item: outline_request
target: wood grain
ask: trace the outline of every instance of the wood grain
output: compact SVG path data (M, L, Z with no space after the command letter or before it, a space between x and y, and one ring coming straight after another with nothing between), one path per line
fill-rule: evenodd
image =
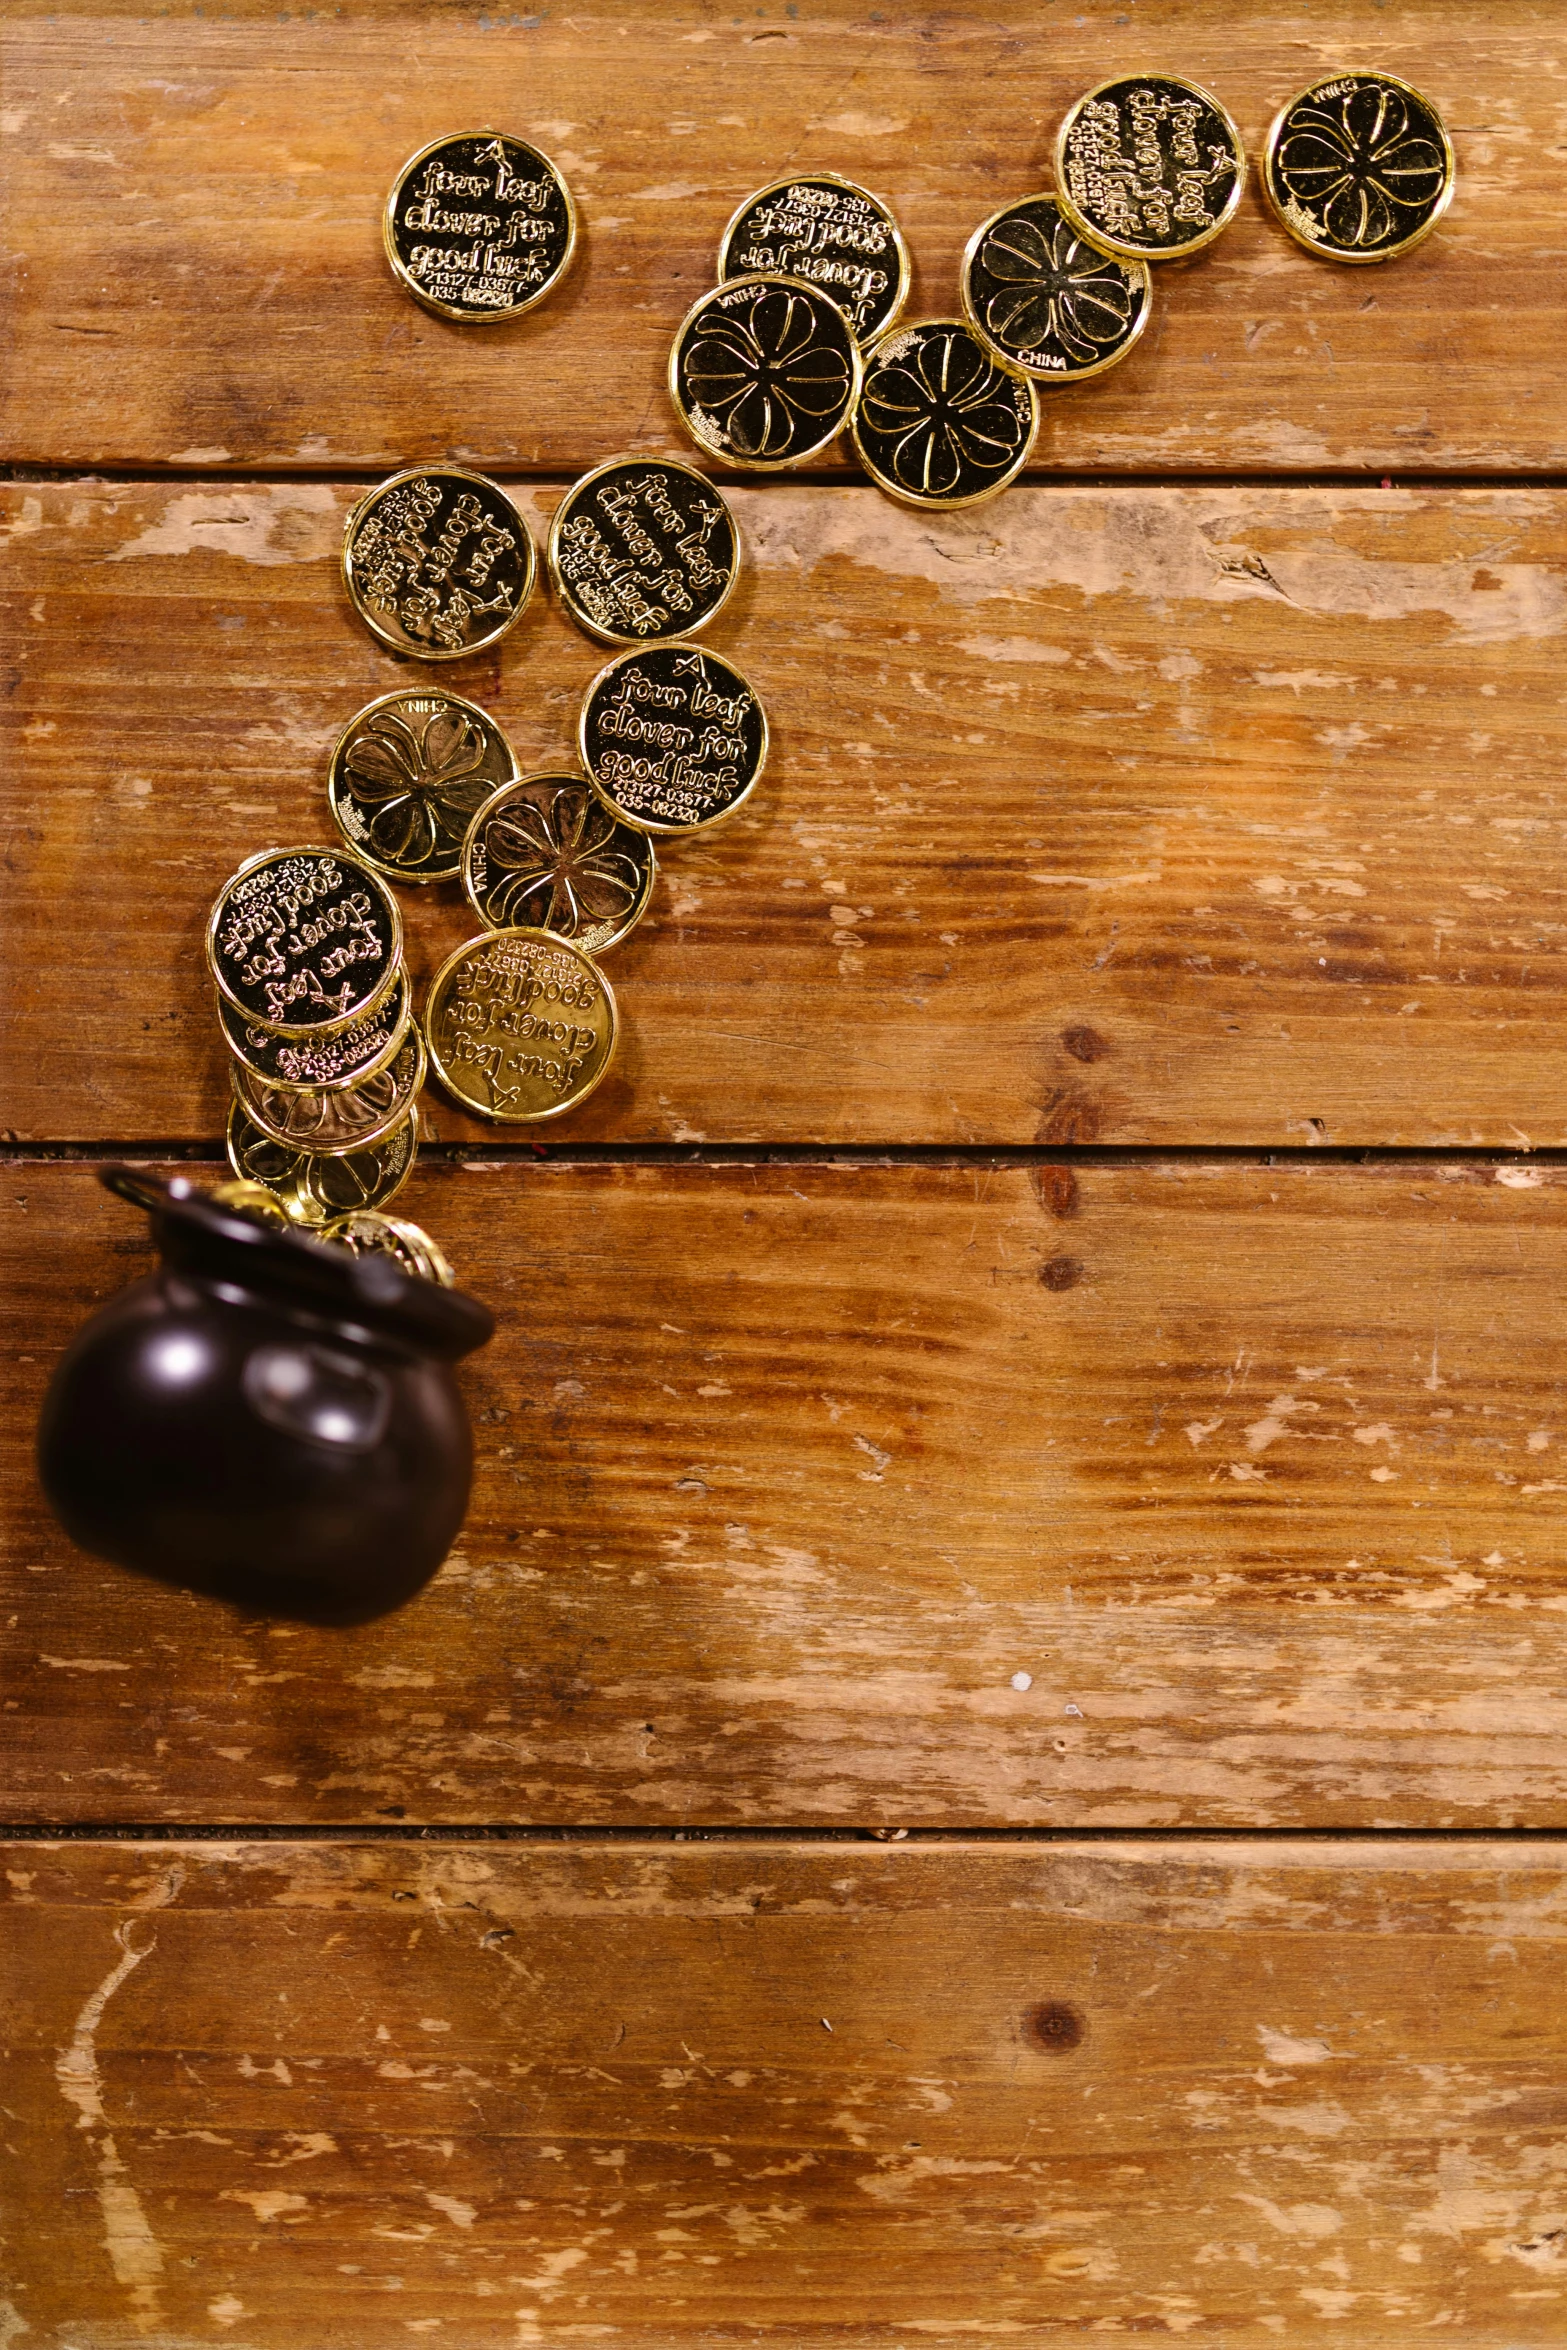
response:
M1027 488L975 516L919 518L867 491L774 484L736 493L750 567L713 640L752 675L775 724L775 756L754 802L728 832L668 855L650 919L612 959L627 1026L618 1069L572 1126L581 1137L680 1140L1554 1143L1567 1141L1556 1049L1567 906L1562 879L1567 493ZM22 1136L124 1139L217 1135L228 1086L199 946L210 897L239 859L267 842L330 836L323 781L329 746L355 709L410 675L354 621L337 578L341 484L138 485L12 485L5 595L19 678L6 710L5 1127ZM492 707L531 766L569 756L577 705L601 653L541 603L488 660L453 665L449 681ZM405 892L412 964L425 974L474 927L455 890ZM431 1096L442 1135L482 1133ZM527 493L541 531L558 492Z
M27 1821L448 1822L1545 1827L1564 1824L1567 1446L1558 1326L1567 1273L1567 1171L1169 1164L1085 1169L577 1166L553 1163L421 1171L405 1197L501 1321L467 1378L480 1459L459 1551L418 1601L350 1632L268 1623L83 1560L35 1507L19 1514L7 1572L6 1817ZM142 1226L81 1168L15 1166L1 1201L18 1331L5 1408L8 1490L25 1491L36 1398L75 1319L147 1266Z
M1353 1843L1030 1848L311 1846L9 1847L5 1973L11 2304L30 2350L233 2342L266 2350L432 2337L459 2350L601 2340L636 2344L1056 2342L1099 2331L1258 2344L1320 2336L1364 2346L1432 2328L1492 2350L1559 2342L1567 2219L1561 2160L1566 1883L1560 1847Z
M490 465L581 470L624 445L682 447L662 386L672 332L711 276L721 228L743 195L793 168L830 166L871 184L898 211L916 256L915 313L952 310L962 246L992 210L1046 182L1055 129L1068 104L1096 81L1146 60L1216 87L1256 153L1275 109L1326 69L1374 62L1426 88L1445 111L1459 155L1459 194L1436 239L1395 265L1368 271L1313 262L1267 215L1253 177L1236 224L1195 266L1160 270L1154 321L1134 356L1105 379L1051 395L1040 466L1099 470L1527 470L1561 464L1567 445L1556 79L1564 62L1561 14L1539 0L1360 7L1341 0L1217 11L1204 0L1143 0L1134 19L1114 3L866 10L842 0L734 11L698 0L647 10L465 12L387 0L348 11L170 7L150 18L136 3L7 17L4 59L9 119L7 354L0 445L6 458L71 465L378 465L458 453ZM517 329L479 333L425 317L396 287L379 250L379 209L402 161L440 132L491 119L536 139L561 162L585 209L584 247L568 285Z

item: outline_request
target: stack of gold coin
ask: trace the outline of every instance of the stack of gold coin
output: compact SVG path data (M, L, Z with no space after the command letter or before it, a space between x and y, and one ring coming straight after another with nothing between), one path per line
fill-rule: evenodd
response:
M243 863L220 890L208 924L206 948L234 1091L227 1132L228 1157L236 1180L262 1186L294 1221L326 1231L345 1214L382 1209L409 1178L417 1152L417 1102L427 1064L402 958L402 923L397 903L370 862L340 848L308 846L264 850Z

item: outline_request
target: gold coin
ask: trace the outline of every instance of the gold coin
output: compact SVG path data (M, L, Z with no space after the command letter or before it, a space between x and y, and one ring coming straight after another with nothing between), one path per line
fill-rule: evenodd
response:
M465 892L478 917L490 927L528 926L544 929L595 956L618 944L644 915L657 871L652 840L609 810L581 773L546 773L523 778L498 793L476 816L464 844L462 879Z
M260 1185L278 1202L292 1222L315 1227L359 1209L384 1207L399 1192L413 1170L417 1152L417 1111L375 1144L347 1155L328 1156L280 1145L257 1128L236 1099L230 1110L226 1142L229 1164L239 1180Z
M504 491L480 475L449 465L404 471L369 491L346 516L342 561L344 579L355 608L374 634L395 651L432 661L458 659L495 645L519 618L533 592L537 563L532 538L522 514Z
M730 818L751 794L765 764L769 740L766 714L745 676L729 661L696 647L673 643L627 651L605 666L589 686L579 715L579 749L583 765L605 805L627 825L655 835L687 836Z
M821 172L776 181L744 200L731 219L720 243L717 273L721 281L752 274L782 275L811 284L838 303L862 343L892 323L906 302L910 280L909 252L891 210L870 192L835 173Z
M566 494L554 515L548 542L549 572L564 609L587 634L609 643L633 643L691 634L707 625L727 601L739 572L739 539L732 514L718 489L695 469L670 460L630 456L610 460L582 478Z
M512 928L486 933L461 947L437 971L426 1002L425 1027L431 1062L444 1087L462 1106L501 1123L526 1123L555 1118L578 1106L599 1084L609 1068L617 1040L618 1018L613 992L592 961L575 947L539 928Z
M1151 276L1146 262L1110 257L1079 234L1049 194L1020 199L986 220L968 241L959 277L964 314L988 348L1041 383L1074 383L1102 373L1127 355L1146 327L1151 311Z
M405 1039L412 1015L412 996L405 972L400 967L384 1004L345 1029L301 1038L283 1037L257 1026L219 996L216 1007L226 1043L234 1060L260 1084L283 1090L310 1091L344 1088L375 1075L393 1059Z
M752 470L772 470L804 461L826 449L849 421L860 385L860 346L844 313L830 297L805 284L774 274L738 278L702 296L681 324L671 349L668 378L671 397L680 417L699 444L731 465Z
M390 880L415 883L450 881L459 875L463 836L483 803L517 772L515 757L498 724L478 705L450 693L407 691L384 696L356 714L335 745L329 769L328 797L337 825L351 846Z
M1380 262L1410 251L1430 234L1450 204L1456 182L1456 158L1446 127L1432 102L1394 74L1348 73L1317 81L1280 111L1266 139L1262 177L1267 199L1287 231L1310 252L1353 266Z
M519 139L483 132L446 136L421 149L402 167L386 203L382 237L392 271L417 301L440 316L463 323L489 324L515 317L545 299L570 264L577 236L575 208L562 174L538 149Z
M1064 214L1083 235L1112 255L1154 261L1191 255L1211 243L1235 215L1244 185L1245 155L1238 127L1218 99L1199 85L1177 76L1120 75L1091 89L1070 108L1056 137L1055 196Z
M231 1083L236 1098L253 1125L268 1138L285 1146L330 1156L342 1156L371 1146L403 1120L413 1105L426 1077L426 1054L417 1027L412 1027L396 1057L384 1069L351 1087L320 1091L273 1087L253 1078L238 1061L231 1064Z
M288 1227L291 1220L277 1198L263 1186L252 1181L233 1178L210 1186L207 1196L217 1203L256 1217L269 1224Z
M322 1231L322 1239L347 1248L356 1255L389 1255L402 1272L448 1287L455 1286L455 1274L443 1251L421 1227L409 1221L366 1209L331 1221Z
M904 502L925 507L955 508L977 503L1005 489L1026 463L1037 432L1038 406L1032 380L1012 363L999 359L965 320L927 320L890 329L866 354L864 384L852 427L856 451L877 485Z
M397 904L375 871L350 851L312 846L263 850L247 860L224 885L212 909L206 936L206 957L220 997L249 1024L284 1039L306 1039L346 1029L378 1010L392 992L401 959L403 929Z

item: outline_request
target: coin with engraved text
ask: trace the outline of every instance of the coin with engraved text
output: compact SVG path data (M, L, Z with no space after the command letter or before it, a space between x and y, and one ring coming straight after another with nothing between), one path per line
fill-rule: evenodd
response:
M270 1139L287 1146L336 1157L372 1146L404 1119L418 1096L426 1074L426 1055L417 1027L411 1027L399 1052L382 1070L351 1087L317 1091L273 1087L252 1077L237 1061L230 1065L234 1095L252 1123Z
M1073 383L1097 375L1124 359L1146 327L1151 310L1150 275L1146 262L1111 257L1082 237L1050 195L1035 195L1011 204L981 225L970 239L959 274L962 305L970 324L996 354L1043 384Z
M533 592L537 559L526 521L506 493L482 476L446 465L406 471L371 489L346 518L342 559L344 579L355 608L372 632L395 651L432 661L462 658L495 644L518 619Z
M697 301L675 336L669 363L669 389L676 410L698 444L732 466L768 471L798 463L826 449L849 420L860 385L860 346L845 314L827 294L799 281L776 275L751 275L719 286Z
M906 503L950 509L973 504L1000 492L1026 464L1038 426L1037 399L1031 379L1014 365L997 357L965 320L928 320L892 328L867 352L864 385L852 428L856 451L877 485Z
M388 694L360 711L344 730L331 756L327 790L333 814L347 842L390 880L419 884L457 878L463 838L477 811L518 770L509 744L497 723L477 705L455 695L421 690Z
M568 939L585 952L596 956L621 941L645 913L657 873L653 845L646 833L627 824L606 805L583 774L567 772L532 775L509 785L478 813L464 844L462 886L478 917L492 928L534 927Z
M1195 254L1220 234L1239 206L1245 171L1244 149L1236 124L1217 98L1201 86L1174 76L1124 75L1100 84L1073 104L1056 134L1055 183L1059 207L1079 232L1107 251L1123 258L1155 261Z
M217 999L218 1016L230 1054L259 1084L285 1090L337 1090L373 1076L395 1057L407 1033L412 1014L412 995L405 973L400 967L384 1004L346 1028L303 1036L282 1035L258 1026L221 997Z
M1319 80L1282 109L1267 134L1262 174L1265 196L1287 231L1310 252L1342 263L1368 265L1408 252L1430 234L1451 202L1456 178L1455 150L1433 102L1394 74L1353 72Z
M386 1255L402 1272L448 1287L455 1285L455 1272L441 1249L423 1228L405 1219L389 1216L375 1210L361 1210L333 1220L321 1232L320 1238L349 1249L354 1255Z
M670 460L629 456L610 460L582 478L567 492L553 518L548 545L550 574L565 611L586 633L608 643L633 643L691 634L705 626L725 604L739 572L739 540L733 517L718 488L692 468Z
M208 963L221 998L249 1022L276 1035L297 1038L346 1028L377 1010L393 990L401 955L402 933L398 906L378 874L349 851L310 846L262 851L248 859L224 885L212 909L205 940Z
M721 281L756 274L790 277L814 286L838 303L862 343L893 322L906 301L910 279L909 252L889 207L865 189L835 173L821 172L776 181L746 199L731 218L720 244L717 273Z
M418 302L442 317L464 323L493 323L517 316L544 299L568 268L576 241L576 212L564 179L547 157L525 141L487 131L445 137L420 150L401 168L382 216L384 245L393 273Z
M733 815L753 790L766 760L769 739L765 712L745 676L727 660L697 647L676 643L628 651L606 665L588 687L579 716L579 750L583 765L606 807L626 824L651 834L681 836L707 829Z
M514 927L486 933L456 950L434 975L426 1002L425 1027L431 1063L445 1088L462 1106L500 1123L531 1123L560 1117L586 1099L608 1071L617 1040L618 1018L614 995L592 960L568 942L538 928Z

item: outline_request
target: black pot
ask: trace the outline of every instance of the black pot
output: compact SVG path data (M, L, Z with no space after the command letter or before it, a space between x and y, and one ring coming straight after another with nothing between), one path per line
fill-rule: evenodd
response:
M466 1511L473 1455L467 1418L451 1365L490 1338L494 1318L474 1298L404 1274L384 1255L359 1256L220 1204L178 1179L166 1185L126 1168L105 1169L105 1185L150 1211L161 1269L119 1295L78 1332L53 1378L40 1420L39 1457L44 1490L64 1529L83 1549L163 1581L311 1622L364 1620L402 1603L430 1578L444 1558Z

